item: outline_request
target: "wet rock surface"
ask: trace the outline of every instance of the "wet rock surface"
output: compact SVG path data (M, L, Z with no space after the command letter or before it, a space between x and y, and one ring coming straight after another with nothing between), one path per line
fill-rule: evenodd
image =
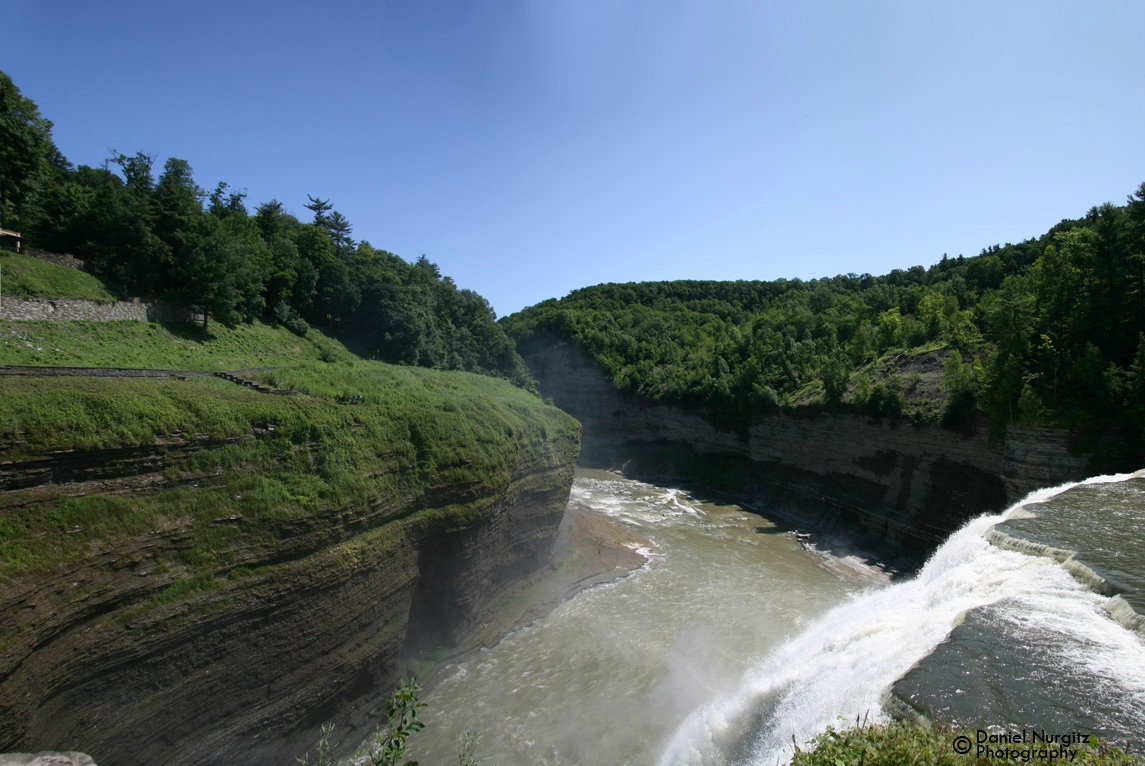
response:
M1145 525L1145 476L1121 482L1077 486L1045 502L1024 506L1025 513L996 525L996 530L1008 536L1034 544L1031 550L1036 553L1038 547L1055 549L1090 570L1098 578L1086 584L1107 595L1120 595L1138 614L1145 614L1145 538L1140 534ZM1077 573L1086 579L1082 569Z

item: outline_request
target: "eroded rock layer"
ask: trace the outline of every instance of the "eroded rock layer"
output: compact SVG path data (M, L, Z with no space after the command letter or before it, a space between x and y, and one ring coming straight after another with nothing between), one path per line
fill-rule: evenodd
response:
M1082 478L1089 474L1088 458L1070 455L1069 433L1047 428L1011 429L1004 446L987 445L984 434L952 431L929 425L915 426L904 420L811 410L779 411L744 423L721 413L687 410L618 391L587 353L572 343L537 342L523 355L546 396L583 423L582 466L624 468L630 473L648 477L722 472L714 481L746 489L770 507L804 516L838 517L922 551L930 551L971 516L1000 509L1036 488Z
M42 452L11 445L1 475L11 489L0 493L0 515L6 543L21 539L17 525L43 524L38 539L57 556L45 565L34 547L22 550L32 563L0 579L0 750L75 750L89 753L101 764L289 764L317 742L321 724L335 722L333 741L342 753L356 745L384 716L384 701L405 671L405 659L427 649L458 644L487 621L498 594L545 563L569 495L578 446L576 422L537 402L541 422L505 419L496 447L483 435L452 466L417 451L397 435L384 442L418 460L382 453L344 464L377 473L378 480L356 497L291 506L287 495L255 512L241 492L259 492L261 478L293 460L319 480L327 454L368 444L356 436L400 422L321 402L261 402L254 393L215 388L205 392L274 408L282 419L304 407L319 408L337 427L300 443L298 432L261 427L228 438L168 437L172 444ZM145 523L116 527L100 517L101 529L136 529L136 534L94 534L68 502L109 502L126 514L152 512ZM215 518L194 519L196 494L229 491ZM408 421L421 426L457 413L425 411ZM145 385L140 382L132 393L162 396ZM185 518L163 510L187 508ZM486 411L507 411L495 402Z

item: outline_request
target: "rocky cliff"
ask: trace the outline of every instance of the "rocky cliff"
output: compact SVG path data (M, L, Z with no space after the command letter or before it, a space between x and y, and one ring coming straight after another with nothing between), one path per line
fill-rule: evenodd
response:
M821 520L840 518L924 552L932 549L970 517L1004 507L1035 488L1086 477L1089 459L1071 454L1069 433L1047 428L1011 429L1004 446L988 445L983 433L956 432L895 418L878 418L803 408L760 416L747 424L717 413L687 410L618 391L588 354L574 344L543 340L527 346L523 355L546 396L583 423L581 465L625 469L630 473L647 476L715 472L717 482L749 492L771 508Z
M334 740L343 751L356 745L384 715L384 701L405 669L404 661L422 650L458 644L485 622L497 595L545 562L567 501L577 452L578 427L570 418L516 391L473 402L404 405L391 411L295 397L269 397L210 380L98 382L69 399L122 422L124 401L142 413L176 400L190 412L215 406L242 425L223 434L171 434L132 445L43 450L30 418L4 444L0 522L6 569L0 582L0 750L77 750L92 754L99 764L286 764L314 745L321 723L336 722ZM33 391L48 399L73 383L59 381L55 392Z

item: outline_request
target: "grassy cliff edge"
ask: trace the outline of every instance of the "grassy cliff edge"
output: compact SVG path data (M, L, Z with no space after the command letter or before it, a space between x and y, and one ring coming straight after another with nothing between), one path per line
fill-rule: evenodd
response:
M405 658L425 649L457 642L481 623L497 591L543 563L565 505L579 446L579 426L572 418L502 380L461 372L441 372L363 361L322 336L307 341L256 323L202 337L194 328L140 323L4 323L0 360L9 364L144 367L206 371L261 367L245 376L298 394L274 397L216 378L0 378L0 732L0 750L86 750L102 764L161 761L175 763L275 763L302 751L321 721L335 719L347 743L372 721L371 710L400 674Z

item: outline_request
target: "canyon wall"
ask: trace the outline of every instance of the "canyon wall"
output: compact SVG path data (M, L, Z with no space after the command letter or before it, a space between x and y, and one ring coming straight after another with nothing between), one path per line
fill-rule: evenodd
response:
M690 472L685 463L717 458L735 471L729 488L749 493L767 508L815 519L841 518L917 551L930 551L966 520L983 512L999 510L1036 488L1084 478L1090 471L1088 457L1071 454L1069 433L1051 428L1011 428L1004 445L988 445L983 432L957 432L895 418L881 418L811 409L782 410L742 423L719 413L689 410L618 391L588 354L575 344L541 340L528 346L523 355L546 397L583 422L581 465L625 470L630 475L664 479Z
M510 459L508 484L491 493L488 482L459 483L444 465L422 492L383 495L303 515L269 514L245 519L241 512L221 511L213 525L233 532L227 570L191 580L172 563L191 546L191 531L175 517L136 537L92 539L80 560L67 560L48 572L0 581L0 751L73 750L91 753L99 764L288 764L316 744L322 723L337 723L332 740L342 754L357 745L385 716L384 703L405 670L405 660L426 649L455 646L488 621L497 596L545 563L568 498L577 452L577 424L561 415L557 428L536 426L538 449L521 449ZM170 470L207 451L233 448L234 439L215 443L201 438L191 442L45 454L5 461L0 474L8 491L0 492L0 524L15 505L43 504L43 513L55 513L61 498L101 496L115 498L194 492L211 477ZM43 538L43 546L59 546L72 531L70 524ZM241 438L252 444L276 438L263 429Z

